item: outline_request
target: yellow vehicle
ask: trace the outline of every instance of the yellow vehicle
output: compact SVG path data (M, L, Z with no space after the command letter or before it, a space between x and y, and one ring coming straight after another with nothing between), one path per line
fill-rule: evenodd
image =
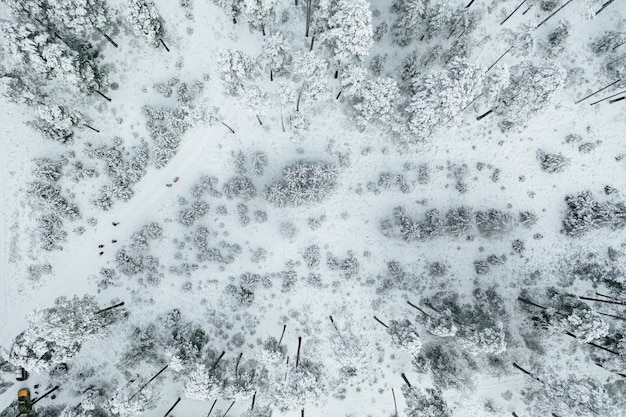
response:
M18 391L18 406L19 414L27 414L31 412L32 406L30 396L30 392L28 388L23 388Z

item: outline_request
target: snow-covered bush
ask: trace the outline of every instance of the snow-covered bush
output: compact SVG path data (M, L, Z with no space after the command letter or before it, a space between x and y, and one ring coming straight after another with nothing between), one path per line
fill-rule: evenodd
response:
M330 195L337 187L338 171L335 165L319 161L312 162L306 161L299 161L292 165L286 166L283 170L281 179L268 186L264 193L264 197L270 202L279 207L290 205L298 206L310 202L320 202Z
M191 188L191 193L193 197L198 198L202 197L207 191L215 190L212 188L218 183L218 179L213 176L202 175Z
M456 237L467 233L473 229L475 222L474 214L470 207L462 206L460 207L451 209L446 213L445 220L445 227L446 233Z
M224 194L229 198L241 198L245 200L250 200L256 196L256 188L250 179L246 177L242 176L237 176L231 178L224 184L223 189Z
M512 230L516 224L514 216L509 213L494 209L488 210L480 210L475 212L476 225L480 234L486 237L491 237L506 233Z
M264 172L264 167L268 165L266 154L262 152L258 151L253 153L251 158L252 162L252 166L251 171L254 175L258 176L262 176Z
M158 46L164 35L164 31L163 20L158 11L154 3L150 0L126 0L126 10L127 16L132 26L132 28L136 36L144 36L152 46Z
M541 150L537 152L537 156L541 164L541 168L544 172L551 173L558 173L563 171L570 163L570 159L565 157L561 154L551 154Z
M567 196L565 200L568 206L563 223L565 233L570 236L579 236L590 230L606 227L614 230L626 227L626 205L622 202L613 203L609 201L601 202L597 201L590 191L585 191L579 194Z
M210 205L204 201L198 200L193 202L191 206L187 209L183 210L179 213L179 221L182 225L187 226L191 226L195 221L209 213Z
M70 220L74 220L80 218L80 211L77 205L68 201L61 193L61 187L55 183L39 181L29 183L28 195L31 207L51 213Z
M355 256L350 253L348 257L343 259L334 256L329 252L327 255L327 265L329 269L341 271L344 277L348 279L358 275L359 271L359 264L358 260Z

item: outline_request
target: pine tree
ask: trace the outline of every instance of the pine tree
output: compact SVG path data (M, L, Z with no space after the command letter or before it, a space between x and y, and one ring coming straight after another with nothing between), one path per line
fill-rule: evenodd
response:
M37 120L29 124L42 133L46 138L63 143L67 143L72 142L75 129L83 125L83 116L77 112L71 110L64 106L40 104L37 108Z
M72 48L66 43L50 34L43 28L28 23L15 26L4 23L1 29L5 37L6 43L13 61L41 75L47 79L58 78L66 82L71 89L87 93L92 93L106 87L106 73L99 68L94 61L91 51L78 51Z
M393 346L399 349L406 351L413 356L416 356L421 351L422 343L415 329L415 326L407 319L401 321L393 320L390 321L389 326L387 330L391 337Z
M408 417L450 417L452 414L445 401L442 397L441 392L435 389L428 388L423 391L418 388L406 385L402 385L402 389L406 402L406 407L405 412Z
M340 79L343 95L352 98L360 96L362 92L365 82L367 73L367 69L355 65L351 65L341 72Z
M162 40L165 32L162 18L158 12L154 3L150 0L127 0L126 9L127 15L134 31L135 35L146 37L151 45L157 47Z
M359 101L355 104L355 108L360 118L361 123L369 122L373 120L385 123L392 123L396 118L396 103L400 96L400 92L395 80L388 77L383 78L378 77L364 83Z
M87 36L91 32L95 30L99 30L103 32L110 24L109 11L104 0L46 0L47 4L46 11L48 18L47 22L56 27L67 29L83 37Z
M320 100L330 92L330 85L328 79L328 63L321 57L319 57L312 52L304 53L298 51L295 55L294 60L294 67L297 74L304 78L305 84L305 90L309 99L313 102Z
M279 0L243 0L243 6L244 4L246 18L252 29L260 30L265 37L267 27L272 24L275 18L275 8Z
M478 66L471 63L467 60L454 58L450 63L447 70L435 72L422 76L413 80L415 92L407 109L410 116L408 127L410 131L418 141L423 140L428 137L433 130L440 126L455 120L458 112L466 106L475 95L475 91L481 83L483 72Z
M257 72L257 65L255 60L251 57L238 50L230 49L229 50L221 49L218 55L218 63L220 66L220 77L224 82L227 92L234 95L238 93L244 85L245 81L250 80Z
M185 382L183 394L187 398L206 401L210 400L219 399L223 395L225 386L225 381L220 380L206 365L199 363L195 367L189 374Z
M369 54L369 50L373 42L372 38L373 34L369 4L368 0L338 0L334 5L328 22L330 27L322 34L321 39L332 49L334 58L337 63L338 68L342 68L350 64L358 64Z
M244 7L243 0L213 0L211 1L219 7L222 8L228 17L232 18L233 23L237 23L237 19L241 14Z
M531 115L546 107L558 92L564 87L567 74L565 70L559 63L551 61L529 60L514 66L510 71L511 76L509 85L498 95L498 102L495 112L503 116L500 126L504 131L516 125L525 123Z
M274 75L283 75L289 72L292 61L292 54L281 32L277 32L264 38L263 51L266 58L269 62L271 77Z
M402 46L406 46L412 40L418 36L421 27L424 23L426 7L426 0L395 0L391 9L397 14L397 18L392 27L393 41Z
M26 361L26 366L47 367L53 364L66 362L76 355L85 341L96 338L104 332L107 322L104 316L96 314L98 307L93 296L86 296L80 298L74 296L73 300L62 296L55 301L55 306L50 308L34 310L27 315L28 328L15 341L10 354L11 360L17 364L23 362L25 352L27 357L34 358L37 362ZM43 359L45 364L38 360Z

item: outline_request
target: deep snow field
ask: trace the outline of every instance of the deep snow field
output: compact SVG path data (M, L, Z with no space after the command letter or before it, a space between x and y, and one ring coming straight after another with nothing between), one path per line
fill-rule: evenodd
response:
M305 37L307 1L280 0L264 31L250 27L252 5L276 2L248 0L236 24L214 3L198 0L155 0L164 27L163 44L134 34L122 0L106 0L113 20L108 32L117 48L93 30L88 40L98 52L95 62L108 71L108 101L96 94L72 91L60 76L43 77L13 57L6 34L0 38L1 75L20 73L52 102L64 105L84 115L67 142L51 140L33 128L37 106L12 99L3 78L0 120L0 218L0 408L2 417L16 415L16 390L29 386L33 397L58 384L58 392L34 405L32 416L162 416L181 397L170 416L242 416L363 416L626 416L626 100L610 101L624 96L626 82L626 2L617 0L588 20L584 8L598 11L604 1L528 0L502 25L519 1L475 0L469 7L464 1L430 0L414 32L396 37L398 16L408 13L385 1L370 1L373 45L360 33L333 40L321 17ZM348 64L335 52L347 41L363 40L369 53L350 62L368 71L359 88L347 84ZM279 31L287 49L270 71L266 44ZM228 72L222 50L240 51L253 59ZM317 29L312 51L328 67L304 68L296 54L307 54ZM333 10L354 2L312 1L313 21L325 3ZM85 301L85 309L54 309L76 296ZM32 374L26 382L15 382L14 365L24 365ZM42 230L42 215L57 218L53 233ZM0 1L0 17L25 23ZM173 143L170 160L158 159L167 143ZM167 368L136 396L130 397L167 364ZM440 26L428 26L434 9L439 10ZM67 204L61 209L50 201L60 193ZM94 311L121 302L125 305L101 314ZM377 90L373 80L381 78L389 82Z

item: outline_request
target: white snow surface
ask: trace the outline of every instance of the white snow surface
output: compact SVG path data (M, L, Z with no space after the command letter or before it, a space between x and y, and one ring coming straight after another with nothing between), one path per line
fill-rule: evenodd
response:
M575 105L577 100L612 82L599 68L599 58L589 51L589 43L605 30L624 27L626 5L618 0L593 20L585 20L576 4L569 6L535 32L542 41L562 18L572 25L567 50L557 58L569 71L568 82L553 102L519 128L501 133L495 114L477 122L476 117L490 109L479 100L460 114L457 125L437 130L423 143L403 145L385 128L371 124L361 131L347 101L334 99L341 87L330 66L327 74L332 90L322 102L301 101L301 112L311 119L309 131L296 136L288 122L296 107L281 110L286 132L282 129L278 82L294 77L269 79L269 67L263 67L253 81L264 93L260 126L255 113L225 93L216 59L221 49L236 48L255 58L263 51L263 35L249 29L242 14L236 24L211 2L195 0L189 9L172 0L154 1L165 23L165 42L171 50L155 48L123 26L113 36L119 49L96 36L94 42L103 48L98 59L113 66L108 80L120 86L109 90L110 104L97 96L69 95L61 83L51 80L46 90L88 115L98 133L82 128L70 146L46 140L24 123L34 117L34 109L0 101L0 185L0 347L8 350L14 338L25 329L28 311L50 307L59 296L94 294L102 308L122 300L130 316L114 325L108 337L85 342L80 353L68 364L72 370L94 366L99 377L121 389L135 374L147 379L166 364L135 363L126 375L118 361L129 342L131 325L145 325L176 307L185 319L204 327L216 352L226 351L225 359L254 359L258 341L283 334L290 365L295 363L298 337L302 337L302 357L323 365L326 391L318 402L305 405L305 416L394 416L393 387L399 414L404 415L402 372L415 387L433 387L433 375L416 371L409 354L393 346L389 334L372 316L384 321L408 319L414 323L423 345L441 343L461 349L461 340L429 335L424 317L405 301L424 306L423 300L440 291L459 293L461 303L471 302L473 289L495 287L504 301L506 345L501 368L486 366L487 355L477 355L471 388L442 390L453 416L530 415L520 393L527 380L511 366L513 362L537 370L549 365L565 376L573 372L605 382L617 377L591 361L589 346L555 331L544 333L545 352L542 356L527 348L517 332L528 315L517 300L521 289L538 290L554 286L569 294L588 295L608 290L579 279L567 287L560 286L572 263L592 253L605 255L608 246L626 252L625 230L597 229L575 238L562 233L566 196L590 190L598 200L626 200L625 144L626 102L588 104L620 90L617 86ZM197 125L185 131L175 156L160 170L149 164L130 201L115 201L110 211L101 211L91 203L107 179L102 162L87 157L83 151L121 139L126 150L149 138L142 106L175 107L175 98L165 98L153 89L154 83L167 83L173 76L184 82L202 81L204 88L194 103L207 103L235 133L219 122ZM59 181L64 195L71 195L83 213L78 221L63 221L68 235L61 251L43 251L32 236L37 215L27 203L34 158L62 156L70 151L86 165L97 167L101 176L74 182L66 176ZM539 219L531 229L519 226L501 236L489 238L476 234L474 240L446 236L410 242L384 236L380 224L400 204L417 220L429 209L447 210L464 205L476 210L533 211ZM339 166L338 188L324 201L295 207L273 207L262 197L263 189L279 178L282 168L299 160L331 162ZM251 201L203 196L211 211L188 228L178 222L179 212L195 200L189 191L202 174L218 177L217 191L235 174L232 152L243 151L249 163L253 152L264 152L268 162L262 177L246 172L258 191ZM120 285L98 289L100 268L116 268L116 251L131 244L130 236L152 221L163 226L163 237L149 242L147 252L160 261L161 282L155 286L120 273ZM502 31L532 20L541 22L549 13L535 6L524 16L521 9L503 26L498 25L519 1L475 1L485 14L474 37L478 43L469 58L485 69L507 49ZM293 289L281 291L281 279L274 279L272 288L258 286L251 306L236 306L223 289L246 271L262 275L291 269L298 275ZM0 396L0 410L9 406L21 386L60 384L58 397L38 404L80 404L84 383L75 373L68 380L35 373L24 383L16 383ZM294 51L308 52L310 39L304 37L304 6L286 0L278 2L277 21L267 34L280 29ZM190 238L200 224L216 234L210 244L216 246L222 240L242 247L232 264L197 262ZM186 376L170 369L151 387L156 391L154 407L140 414L146 417L162 416L183 392ZM404 56L420 42L401 48L391 43L389 34L373 45L363 67L378 53L387 57L382 74L398 80ZM416 276L414 288L376 292L392 260ZM381 172L404 174L411 190L403 194L398 187L368 191L368 182L377 183ZM563 173L545 173L536 157L539 149L571 158ZM214 402L183 398L171 415L206 415ZM359 272L350 278L326 265L327 253L339 258L357 257ZM492 254L508 256L505 264L492 266L486 275L477 275L473 262ZM388 2L372 0L373 24L393 21ZM27 277L29 265L50 263L53 271L34 282ZM320 265L309 269L301 254L311 245L319 245ZM453 170L464 167L467 192L457 192ZM624 316L626 307L592 304L597 311ZM354 364L358 376L344 381L338 370L345 363ZM179 275L169 269L184 262L199 264L197 270ZM428 184L417 182L417 167L424 163L431 169ZM238 400L228 414L238 416L250 407L250 399ZM237 215L237 203L248 205L249 224L241 226ZM448 266L444 276L429 276L428 267L436 261ZM212 414L221 416L232 401L219 397ZM215 333L217 316L232 322L232 328ZM337 332L353 343L341 357ZM521 255L513 253L510 242L523 239L526 249ZM307 283L309 273L320 274L322 289ZM238 347L229 337L241 331L246 342ZM267 223L255 222L254 211L266 211ZM584 154L577 149L585 141L598 146ZM328 59L329 51L316 43L313 51ZM565 143L568 134L582 135L583 142ZM610 334L625 327L620 321L610 321ZM123 8L122 0L107 1L113 11ZM509 56L501 62L511 66L524 58ZM252 258L258 247L268 251L259 261ZM322 217L320 228L310 228L309 219ZM301 413L296 409L272 414L284 417ZM603 192L607 184L619 190L610 197ZM626 257L620 257L613 266L626 269ZM280 24L283 10L290 12L289 21ZM218 215L217 206L226 205L228 215ZM259 403L272 405L270 398L258 396ZM340 155L348 155L349 163L340 163ZM86 228L83 234L73 232L79 226ZM490 178L499 169L497 182ZM537 270L540 278L528 279ZM300 91L300 79L292 86Z

